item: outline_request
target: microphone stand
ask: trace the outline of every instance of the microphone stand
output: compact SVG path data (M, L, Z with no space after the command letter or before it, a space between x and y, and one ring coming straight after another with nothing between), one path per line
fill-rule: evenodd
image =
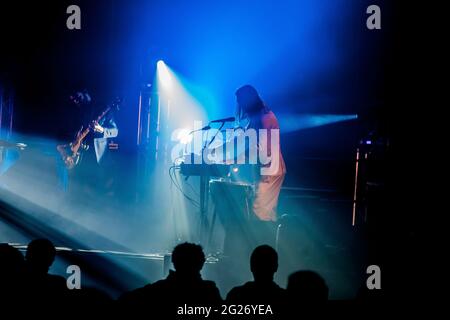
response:
M204 238L206 234L208 234L207 214L208 212L209 188L210 175L200 175L200 233L199 237L200 243L203 243ZM219 133L222 129L225 124L225 121L222 121L220 127L210 141L206 140L201 153L202 157L202 161L204 161L204 157L206 149L212 144ZM204 128L211 127L209 125ZM210 245L209 244L204 245Z

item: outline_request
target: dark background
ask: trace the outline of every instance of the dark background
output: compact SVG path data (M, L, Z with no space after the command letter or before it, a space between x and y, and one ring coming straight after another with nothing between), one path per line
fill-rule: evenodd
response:
M418 66L417 54L427 48L416 39L427 39L423 31L409 27L408 18L419 19L419 14L410 15L402 8L396 8L384 1L375 2L382 7L382 31L369 31L365 26L365 10L372 1L278 1L226 1L217 3L196 1L94 1L1 4L0 11L1 50L0 55L0 85L15 92L14 131L18 134L56 138L59 124L69 120L64 117L69 93L82 88L88 88L97 104L102 105L117 95L123 95L125 102L119 119L121 148L134 151L139 90L142 84L153 80L156 60L164 59L168 65L201 88L198 98L204 105L210 119L229 115L234 106L233 93L238 86L245 83L253 83L277 114L296 116L306 113L323 114L358 114L358 120L283 134L283 148L289 172L285 185L335 189L348 200L352 193L355 149L362 137L374 130L381 136L389 138L390 160L381 168L387 185L378 207L379 217L371 243L376 248L375 261L381 256L391 268L391 276L400 272L405 280L412 271L402 273L401 265L413 262L412 248L418 244L416 226L420 221L409 200L421 197L424 186L417 187L420 176L416 168L411 170L404 162L419 163L428 143L417 130L417 122L409 118L418 102L425 107L427 100L418 100L422 89L415 79ZM82 12L82 30L66 29L66 7L71 4L79 4ZM412 160L410 150L415 150Z

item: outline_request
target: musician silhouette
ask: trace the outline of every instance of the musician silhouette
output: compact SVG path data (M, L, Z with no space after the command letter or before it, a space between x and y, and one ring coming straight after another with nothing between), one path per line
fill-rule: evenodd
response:
M252 249L258 245L265 244L275 245L275 238L277 215L277 208L279 196L286 171L285 164L281 152L279 137L279 126L276 116L265 104L254 87L245 84L236 91L236 120L234 134L225 142L225 163L238 164L235 171L230 172L231 184L212 184L218 192L212 192L215 209L222 223L225 233L223 249L226 256L239 256L238 262L248 256ZM252 192L248 192L244 189L235 186L251 186ZM260 137L261 133L266 134L266 141ZM267 161L262 161L261 155L265 155Z
M108 150L108 144L111 139L117 137L119 132L114 116L115 111L113 107L109 106L103 110L93 105L91 97L85 89L70 96L71 107L63 117L70 121L62 121L65 127L61 131L66 134L61 135L66 139L66 143L58 146L69 150L68 154L61 153L64 163L59 165L60 187L65 191L83 190L93 194L99 192L103 194L111 187L111 169L113 161L110 156ZM79 150L80 157L70 157L70 147L69 143L77 141L77 139L81 140L81 146Z
M278 154L273 154L271 139L271 130L279 130L280 128L276 116L265 104L254 87L250 85L245 85L236 90L236 97L237 105L236 112L239 125L247 130L252 129L259 133L262 130L267 130L268 144L258 142L258 146L249 146L257 149L258 155L262 153L271 156L272 159L277 159L278 165L274 172L269 175L262 174L256 184L256 193L253 205L253 211L257 218L263 221L277 221L277 216L276 207L277 209L279 195L286 171L286 167L282 155L279 141L275 141L278 147ZM269 167L271 163L262 165L262 167Z

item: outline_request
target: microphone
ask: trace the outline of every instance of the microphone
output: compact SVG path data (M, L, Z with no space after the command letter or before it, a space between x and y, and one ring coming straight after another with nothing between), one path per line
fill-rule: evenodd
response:
M218 123L233 122L235 121L235 117L230 117L226 118L210 121L210 123Z
M202 128L195 130L192 131L188 134L191 134L198 131L206 131L211 129L210 123L211 124L216 123L220 123L233 122L235 121L235 117L230 117L226 118L215 120L210 121L208 125Z
M189 134L189 135L199 131L206 131L211 129L211 126L207 125L208 126L205 126L202 128L190 131Z

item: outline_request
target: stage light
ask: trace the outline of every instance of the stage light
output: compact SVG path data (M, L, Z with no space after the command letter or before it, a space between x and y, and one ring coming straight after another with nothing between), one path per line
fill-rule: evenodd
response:
M280 127L283 128L283 132L292 132L312 128L344 122L358 119L358 114L293 114L280 114L278 117L280 123Z
M157 62L157 66L158 68L166 64L164 62L163 60L158 60Z
M157 62L157 71L158 77L160 82L164 88L168 89L171 87L172 83L172 78L169 70L167 66L162 59Z
M159 60L156 64L156 70L154 83L154 87L158 93L161 110L168 118L164 119L165 123L172 130L176 130L193 127L194 121L202 121L206 122L205 109L192 93L191 90L192 86L189 81L178 74L168 65L163 60ZM176 141L180 141L178 138L179 131L170 136ZM183 137L183 141L191 138Z

